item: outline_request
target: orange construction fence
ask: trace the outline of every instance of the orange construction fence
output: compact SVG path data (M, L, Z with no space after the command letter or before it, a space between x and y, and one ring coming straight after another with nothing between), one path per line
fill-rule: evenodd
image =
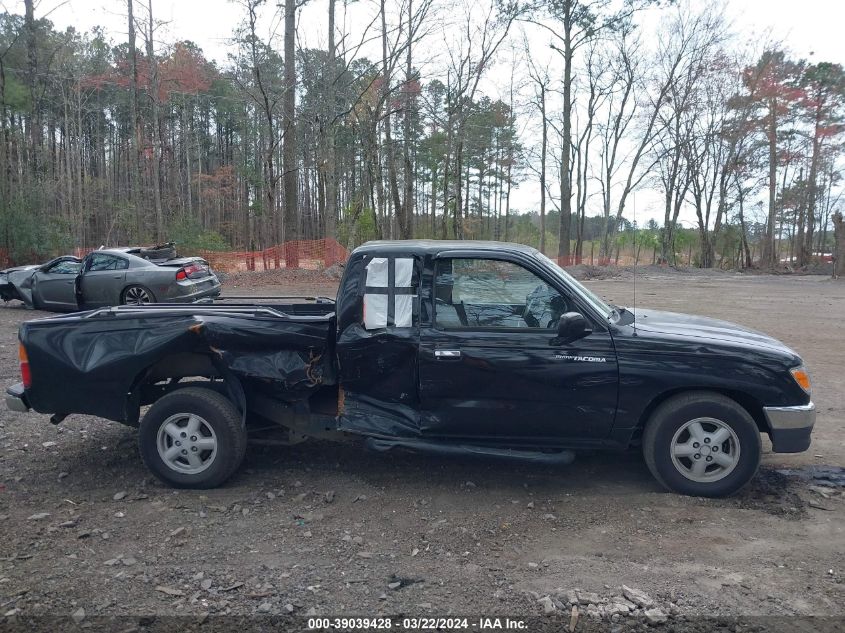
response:
M348 254L347 250L332 238L315 240L300 240L288 242L258 251L223 252L217 251L199 251L195 253L206 259L211 265L213 269L225 272L232 272L266 270L282 268L317 270L327 268L346 261Z
M176 245L180 255L198 255L206 259L214 270L226 272L265 270L282 268L320 270L347 261L348 251L333 238L326 239L293 241L256 251L183 251ZM24 263L42 263L51 258L34 255L22 258L18 261L13 261L6 249L0 249L0 264L3 268ZM76 247L69 253L80 258L97 249L93 247ZM69 254L65 252L52 255Z

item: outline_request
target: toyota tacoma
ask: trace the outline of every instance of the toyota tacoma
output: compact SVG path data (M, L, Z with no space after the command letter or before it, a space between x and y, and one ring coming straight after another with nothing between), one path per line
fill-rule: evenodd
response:
M7 389L7 404L12 410L48 413L56 424L72 413L98 416L137 428L141 457L152 472L174 487L205 488L221 485L240 466L249 437L290 444L308 438L356 441L375 451L401 450L520 459L549 464L570 463L578 450L641 450L650 471L667 488L689 495L722 496L734 493L750 481L760 465L763 434L770 438L773 452L799 452L808 449L815 417L809 377L798 353L763 333L714 319L607 304L538 251L522 245L471 241L381 241L364 244L349 256L336 299L282 300L277 304L152 305L122 306L29 321L19 329L22 382Z

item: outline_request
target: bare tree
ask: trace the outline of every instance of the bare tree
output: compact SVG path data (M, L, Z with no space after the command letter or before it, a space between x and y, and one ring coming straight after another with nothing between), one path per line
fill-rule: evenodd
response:
M551 80L547 68L539 68L531 56L526 40L524 46L527 59L528 73L534 88L533 104L540 116L541 136L539 167L540 224L540 241L539 248L544 254L546 250L546 210L547 188L546 178L549 122L547 114L547 97Z
M492 3L482 8L483 14L479 20L474 10L478 5L465 5L461 35L455 46L448 45L449 62L448 121L450 138L449 145L455 142L454 151L449 153L454 157L455 190L454 205L454 235L458 240L463 238L462 206L464 193L462 188L463 156L466 137L466 127L470 111L469 106L475 97L480 81L500 46L507 36L514 21L520 14L520 7L510 4L497 7ZM444 200L448 200L448 194L444 192Z
M698 92L713 56L714 49L722 39L724 24L720 13L709 7L698 14L680 8L666 25L667 36L661 40L657 55L657 86L652 103L652 115L646 128L649 136L655 133L654 155L659 167L660 183L664 192L664 224L661 237L661 260L675 263L674 246L674 235L678 217L687 194L693 186L692 177L697 174L696 154L693 145L698 124L694 106L699 96Z
M563 75L562 86L563 98L562 121L562 143L564 148L572 147L573 79L573 65L576 52L589 41L609 31L624 27L639 8L651 4L651 0L631 0L620 5L610 0L554 0L547 3L537 3L542 10L533 12L530 21L548 33L552 39L550 46L560 54L563 60ZM561 155L560 175L561 179L561 205L558 258L570 259L570 247L572 209L571 152L563 151ZM543 20L549 16L556 24L551 26Z

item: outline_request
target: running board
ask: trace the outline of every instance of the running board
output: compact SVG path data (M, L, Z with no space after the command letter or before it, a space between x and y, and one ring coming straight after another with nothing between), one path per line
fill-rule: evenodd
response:
M463 444L453 444L420 440L392 440L371 438L366 438L365 445L368 449L379 452L385 452L394 448L403 448L411 450L448 456L474 456L491 457L545 464L571 464L575 458L575 452L568 450L560 450L552 453Z

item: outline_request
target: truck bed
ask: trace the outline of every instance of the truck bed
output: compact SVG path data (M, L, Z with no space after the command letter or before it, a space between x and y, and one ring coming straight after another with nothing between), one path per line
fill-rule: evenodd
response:
M289 403L305 396L324 385L334 384L335 375L333 363L335 310L333 302L314 303L279 303L272 305L233 303L214 305L159 304L143 306L124 306L34 320L21 325L20 336L29 360L33 383L26 393L29 406L39 412L63 415L74 413L89 414L134 425L144 386L178 378L183 366L185 375L236 376L245 388L270 389Z

